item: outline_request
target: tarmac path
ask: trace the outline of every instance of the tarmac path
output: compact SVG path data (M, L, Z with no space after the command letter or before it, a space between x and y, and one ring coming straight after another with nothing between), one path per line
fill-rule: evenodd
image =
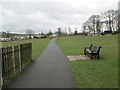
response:
M52 39L46 48L43 52L37 59L33 61L33 63L18 76L14 79L12 83L7 86L6 88L74 88L75 86L72 74L71 69L68 63L68 58L67 58L56 44L55 41L55 39Z

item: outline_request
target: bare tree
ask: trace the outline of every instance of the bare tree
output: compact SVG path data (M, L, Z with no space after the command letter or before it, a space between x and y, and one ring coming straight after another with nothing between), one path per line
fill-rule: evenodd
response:
M118 32L120 35L120 0L118 3Z
M95 34L96 29L95 31L96 18L96 15L92 15L88 20L89 24L89 28L91 32L92 30Z
M62 27L58 27L58 36L60 37L62 33L61 28Z
M44 32L42 30L41 33L42 37L44 34Z
M96 21L95 19L96 25L96 32L99 33L101 32L101 22L100 15L96 15Z
M48 30L50 31L46 34L49 36L53 35L52 34L51 30Z
M74 35L78 35L78 31L76 29L74 32Z
M117 14L115 10L109 10L101 14L101 17L106 21L106 25L109 30L112 31L113 31L114 20Z
M85 33L86 31L86 27L85 22L82 26L82 33Z
M65 33L67 36L67 28L65 28Z
M115 15L113 19L113 31L116 31L114 30L118 31L118 10L115 10L115 14L114 12Z
M72 28L68 27L69 36L71 33L71 29Z
M88 20L85 22L84 23L82 27L82 31L85 35L92 30L90 30L90 25L88 24L90 24Z
M34 30L29 30L31 29L27 30L26 29L26 34L28 34L31 40L32 37L31 37L34 32L32 31Z
M100 33L101 33L101 30L103 32L104 27L108 27L106 28L111 31L116 31L114 30L118 31L118 25L119 27L118 21L118 17L119 19L118 14L118 10L109 10L105 12L100 14L101 15L93 15L89 17L87 21L83 24L82 29L83 33L91 33L89 32L97 33L95 32Z

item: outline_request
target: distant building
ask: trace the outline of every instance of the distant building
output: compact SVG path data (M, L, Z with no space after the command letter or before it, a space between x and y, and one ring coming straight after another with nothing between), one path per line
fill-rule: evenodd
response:
M55 37L58 35L54 34L51 36Z

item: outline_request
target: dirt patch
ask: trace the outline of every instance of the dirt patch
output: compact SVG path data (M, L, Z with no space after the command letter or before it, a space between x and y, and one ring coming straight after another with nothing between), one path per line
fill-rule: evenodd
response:
M70 61L77 60L91 60L89 59L91 58L86 55L80 55L76 56L67 56Z

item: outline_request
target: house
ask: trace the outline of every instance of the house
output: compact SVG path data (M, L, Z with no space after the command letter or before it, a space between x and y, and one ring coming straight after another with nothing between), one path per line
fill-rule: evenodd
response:
M57 35L56 34L52 34L52 37L57 37Z

